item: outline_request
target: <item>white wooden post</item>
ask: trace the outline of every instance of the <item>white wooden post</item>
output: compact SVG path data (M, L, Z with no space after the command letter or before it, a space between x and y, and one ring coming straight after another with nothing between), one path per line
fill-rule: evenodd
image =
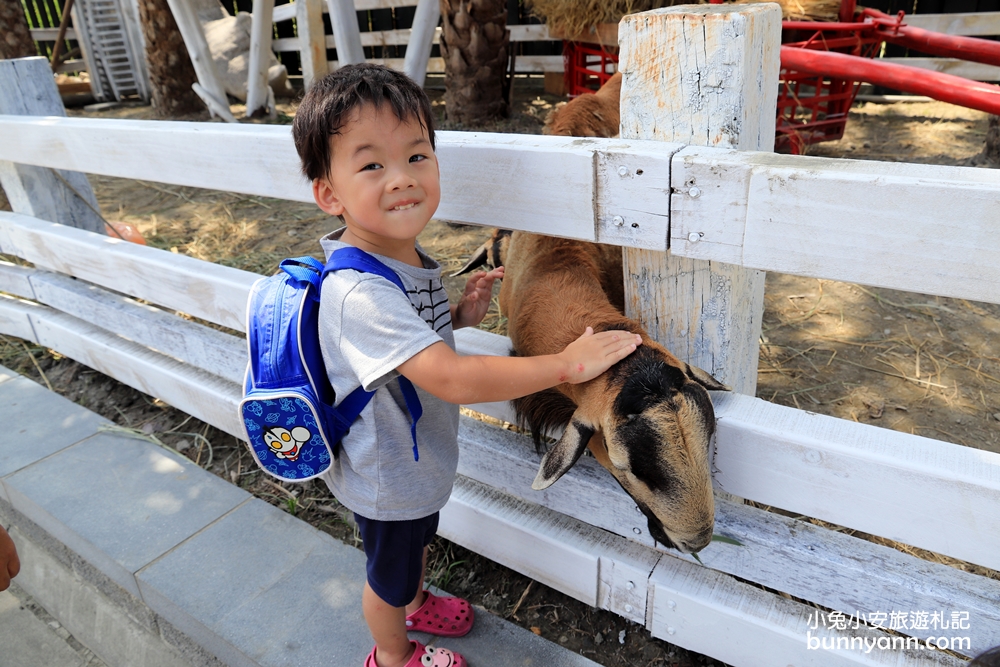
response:
M777 4L679 6L626 16L620 26L621 139L651 139L697 145L761 151L773 150L778 82L781 10ZM765 273L719 262L680 258L660 251L624 250L627 311L642 320L652 335L680 358L709 372L741 394L754 395L756 385ZM672 184L671 210L683 205L685 198L710 197L716 193L700 191L697 183Z
M0 183L14 212L103 234L105 233L105 224L99 213L99 206L85 174L0 160ZM22 59L0 60L0 114L40 116L66 116L47 58L32 57Z
M211 55L203 29L197 15L189 0L167 0L187 49L198 79L199 86L194 88L213 114L221 117L230 122L236 122L229 111L228 100L223 86L216 73Z
M338 66L361 63L365 61L356 12L353 0L327 0L337 54Z
M419 85L423 86L425 80L434 34L440 19L440 4L438 0L418 0L417 6L404 60L404 73L412 79Z
M326 53L326 44L323 19L323 0L298 0L294 3L295 9L296 25L300 51L301 65L305 89L309 90L314 82L326 75L329 71Z
M273 29L272 17L275 0L253 0L252 12L251 39L248 67L248 84L245 116L249 117L275 115L276 110L269 103L268 67Z

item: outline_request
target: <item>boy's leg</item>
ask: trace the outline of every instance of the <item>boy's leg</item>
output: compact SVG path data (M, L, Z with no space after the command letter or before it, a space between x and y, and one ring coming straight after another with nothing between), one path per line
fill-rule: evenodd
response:
M413 652L415 646L410 643L406 633L405 617L406 613L403 607L393 607L380 598L366 581L362 601L364 617L377 647L375 656L378 667L399 667L406 664Z
M423 605L425 598L423 590L426 573L426 569L429 546L425 546L422 555L422 561L420 575L415 597L405 608L405 614L408 615L416 611Z
M368 561L367 576L362 599L363 612L376 645L374 657L378 667L402 667L412 656L415 646L407 639L406 608L418 598L423 598L422 591L428 546L436 530L438 518L436 513L429 517L408 521L378 521L355 515Z

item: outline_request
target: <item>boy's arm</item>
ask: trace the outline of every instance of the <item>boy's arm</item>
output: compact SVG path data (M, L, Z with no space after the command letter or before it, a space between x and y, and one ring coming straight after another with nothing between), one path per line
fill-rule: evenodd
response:
M510 400L567 382L575 384L593 379L632 352L641 341L640 337L625 331L607 331L595 334L589 326L585 333L559 354L532 357L460 356L443 342L436 343L424 349L399 366L397 370L415 384L438 398L451 403L478 403Z

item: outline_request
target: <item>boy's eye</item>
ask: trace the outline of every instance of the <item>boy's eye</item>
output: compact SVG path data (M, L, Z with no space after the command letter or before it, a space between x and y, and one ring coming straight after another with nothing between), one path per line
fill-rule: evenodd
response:
M381 168L381 165L380 165L376 163L372 163L365 165L362 169L362 171L372 170L376 170Z
M409 160L411 163L416 162L422 161L427 159L427 156L422 154L417 154L412 156L411 156Z

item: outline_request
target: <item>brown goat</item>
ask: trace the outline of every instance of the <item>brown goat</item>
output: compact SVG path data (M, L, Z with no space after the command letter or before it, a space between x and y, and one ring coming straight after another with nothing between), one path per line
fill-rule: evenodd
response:
M590 326L596 332L618 328L642 334L643 344L632 354L592 381L576 385L567 384L514 401L519 420L530 428L538 444L541 432L564 425L566 431L544 456L532 488L545 489L567 471L587 448L630 495L647 518L649 532L656 541L686 553L698 552L711 541L714 523L714 503L710 474L710 441L715 429L714 410L707 390L728 389L707 373L680 361L649 337L639 323L624 316L621 248L499 229L462 271L470 270L483 262L506 267L499 299L516 356L529 356L558 353Z
M563 136L590 137L614 137L619 135L620 115L620 95L622 76L620 72L615 74L594 94L586 94L578 96L563 106L556 109L550 114L543 129L544 134Z

